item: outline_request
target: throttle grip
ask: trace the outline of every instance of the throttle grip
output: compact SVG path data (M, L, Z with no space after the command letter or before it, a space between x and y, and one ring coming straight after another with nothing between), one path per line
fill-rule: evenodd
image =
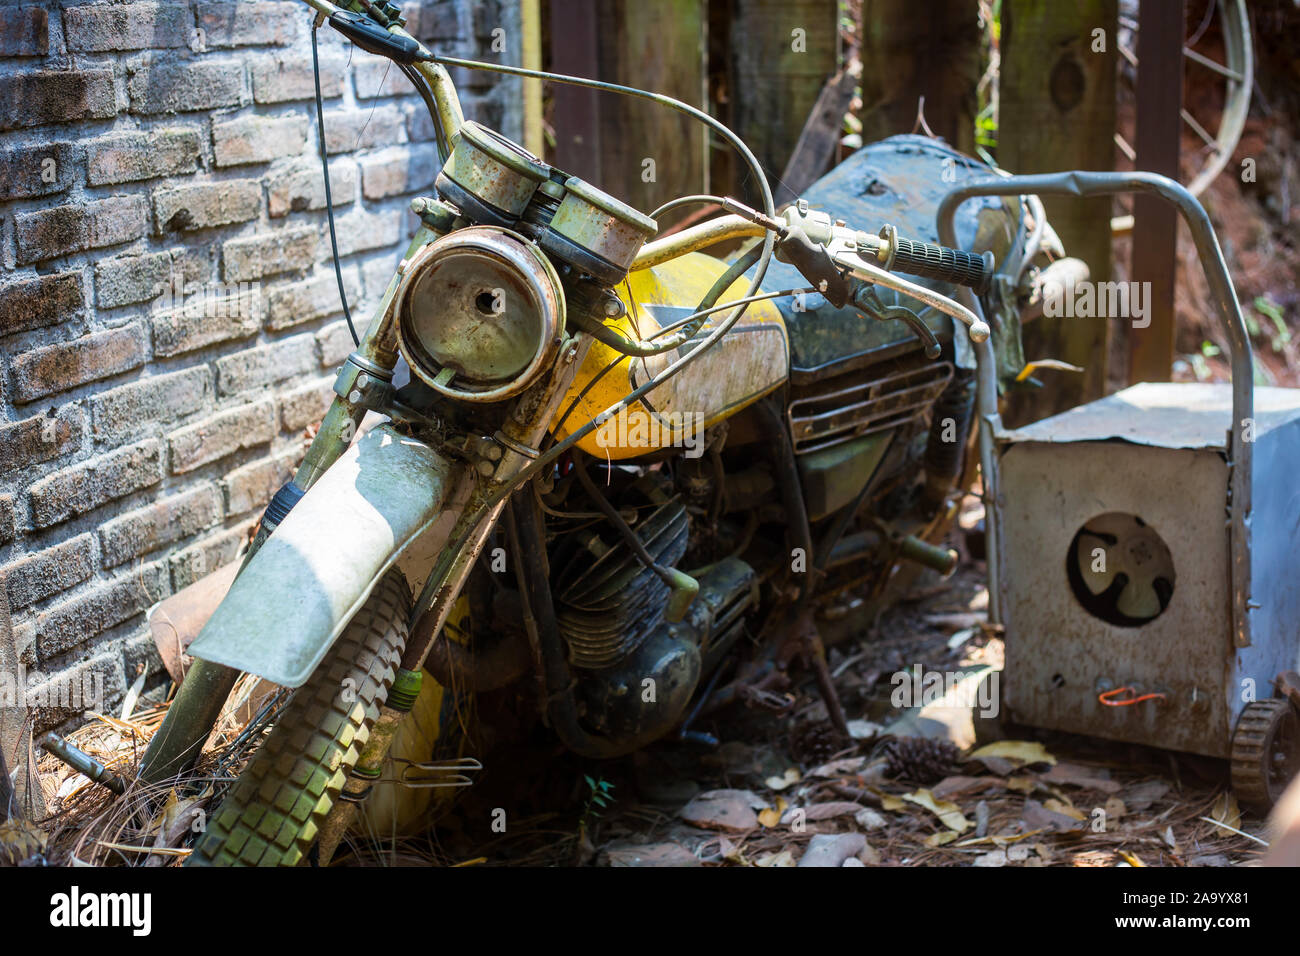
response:
M931 243L908 239L897 235L892 226L886 226L881 232L875 251L887 253L883 263L888 270L925 278L929 278L969 287L978 294L985 291L992 274L991 256L986 258L964 251Z

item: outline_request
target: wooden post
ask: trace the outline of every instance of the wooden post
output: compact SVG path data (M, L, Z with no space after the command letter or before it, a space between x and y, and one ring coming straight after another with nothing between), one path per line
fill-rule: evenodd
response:
M1070 4L1045 0L1003 0L1002 15L998 164L1013 173L1114 169L1117 0L1076 0ZM1044 317L1026 328L1026 359L1052 357L1085 367L1083 375L1059 373L1048 379L1034 410L1041 414L1058 411L1104 394L1111 318ZM1109 198L1085 200L1046 198L1046 211L1068 254L1088 262L1093 282L1108 281L1110 272L1112 203Z
M547 161L572 174L599 185L601 173L601 151L599 95L594 89L567 84L552 84L550 88L555 145ZM599 79L596 0L550 0L551 72Z
M553 120L557 142L552 162L645 212L678 195L708 191L707 134L698 121L649 101L555 84ZM621 0L597 3L592 0L551 0L552 69L663 93L706 110L706 63L707 15L705 0L659 0L653 4Z
M678 195L708 192L707 157L708 130L697 120L650 102L602 93L602 182L596 184L646 213ZM600 3L599 20L601 79L669 95L706 111L706 58L707 24L706 0L622 0Z
M862 57L863 143L867 143L900 133L911 133L916 123L919 99L924 96L924 115L929 128L957 149L973 155L977 104L976 89L981 75L981 41L976 0L862 0Z
M1136 167L1179 179L1183 75L1184 7L1179 3L1142 0L1139 10L1136 135ZM1175 207L1155 197L1139 194L1134 200L1134 227L1132 235L1131 280L1149 285L1147 327L1133 328L1129 336L1129 377L1131 381L1169 381L1175 349L1175 292L1177 261L1176 249L1178 214Z
M732 128L746 141L763 166L773 187L777 187L779 174L785 168L826 81L836 72L839 54L838 13L836 0L736 0L731 26L732 81L730 91Z

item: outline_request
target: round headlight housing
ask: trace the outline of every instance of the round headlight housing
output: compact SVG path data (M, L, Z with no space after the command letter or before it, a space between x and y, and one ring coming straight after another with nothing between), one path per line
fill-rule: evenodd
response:
M510 398L528 387L557 356L565 315L564 293L554 267L535 245L519 234L497 226L475 226L456 231L424 247L405 264L395 300L399 349L415 375L442 394L468 402L494 402Z

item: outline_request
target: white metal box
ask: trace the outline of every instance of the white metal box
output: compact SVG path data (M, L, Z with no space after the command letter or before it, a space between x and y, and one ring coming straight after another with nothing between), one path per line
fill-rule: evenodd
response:
M1230 756L1236 719L1250 700L1270 697L1278 673L1300 668L1300 390L1255 388L1254 421L1246 424L1243 437L1252 442L1251 505L1246 515L1249 595L1247 636L1234 638L1229 529L1230 499L1229 433L1233 392L1228 385L1142 384L1023 428L995 432L1000 468L1000 596L1006 640L1005 707L1016 722L1220 757ZM1112 704L1156 694L1131 705Z

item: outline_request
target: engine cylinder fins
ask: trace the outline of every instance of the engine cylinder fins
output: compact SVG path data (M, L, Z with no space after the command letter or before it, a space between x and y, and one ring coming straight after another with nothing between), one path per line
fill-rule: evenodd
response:
M736 558L727 558L698 572L700 591L684 620L672 624L656 613L653 627L639 646L616 664L595 672L587 672L579 684L579 692L585 704L586 720L605 735L625 739L652 739L673 729L684 718L701 676L709 674L728 649L745 633L743 614L758 603L757 574L751 566Z
M604 523L577 535L579 545L556 578L556 621L569 647L571 662L578 668L597 669L616 664L643 643L659 623L668 604L669 588L653 570L644 566L610 526ZM633 529L657 565L673 567L685 554L689 533L689 521L683 504L675 497L663 501Z
M565 319L565 297L557 272L537 246L519 234L494 226L472 226L452 233L424 247L405 263L396 294L398 347L414 374L435 390L455 399L478 403L502 401L521 392L547 369L557 354Z
M1162 614L1172 598L1176 576L1172 554L1158 532L1136 515L1119 512L1108 512L1089 519L1074 536L1066 557L1067 573L1074 596L1088 613L1108 623L1123 627L1140 627Z

